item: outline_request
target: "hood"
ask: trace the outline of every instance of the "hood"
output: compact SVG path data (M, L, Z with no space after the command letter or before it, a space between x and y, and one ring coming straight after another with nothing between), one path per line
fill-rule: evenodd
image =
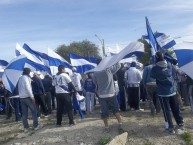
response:
M155 64L160 67L165 68L167 67L167 63L165 59L164 61L160 61Z

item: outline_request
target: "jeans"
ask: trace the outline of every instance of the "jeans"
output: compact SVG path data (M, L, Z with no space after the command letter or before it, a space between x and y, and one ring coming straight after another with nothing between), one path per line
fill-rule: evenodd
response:
M27 121L28 117L28 107L31 111L33 122L33 126L35 129L38 125L37 111L36 108L35 103L34 105L30 97L26 98L20 98L21 105L22 111L22 119L24 128L27 129L29 128L28 119Z
M86 92L86 108L87 112L93 112L94 108L94 101L95 93L90 92Z
M157 114L158 113L160 112L160 104L158 96L157 97L155 91L156 93L156 86L154 85L147 85L146 88L147 97L149 104L149 109L150 107L151 114L155 114L155 110Z

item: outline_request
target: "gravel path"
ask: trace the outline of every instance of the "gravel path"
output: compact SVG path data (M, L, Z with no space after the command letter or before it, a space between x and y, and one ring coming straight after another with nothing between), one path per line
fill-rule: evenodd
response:
M115 118L111 116L109 121L110 127L110 133L104 133L103 123L100 119L99 114L99 109L95 109L95 114L87 116L83 120L79 120L79 115L75 116L77 123L75 126L69 127L67 123L67 117L64 115L62 127L56 127L55 124L56 121L54 113L47 118L40 119L40 121L42 128L36 131L31 130L27 133L24 134L22 124L16 123L13 121L14 119L8 121L4 119L5 117L1 115L0 118L0 144L11 145L11 144L18 145L54 145L52 144L61 145L97 145L99 140L104 136L110 136L113 138L120 133L117 128L117 122ZM185 144L180 135L171 135L164 129L163 122L163 118L161 114L157 115L153 117L149 115L149 110L143 112L129 111L121 113L123 121L123 125L124 131L128 131L128 145L181 145ZM183 113L186 124L186 131L190 132L193 136L193 131L190 127L193 123L189 108L187 107L186 111ZM32 123L30 119L30 125Z

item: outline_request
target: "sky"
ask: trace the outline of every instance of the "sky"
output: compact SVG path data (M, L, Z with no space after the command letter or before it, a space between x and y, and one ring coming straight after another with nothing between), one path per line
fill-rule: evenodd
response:
M15 57L15 47L17 42L22 46L24 42L29 45L32 49L42 52L47 52L47 48L54 50L60 45L64 44L67 45L74 41L81 41L86 39L94 43L101 48L102 48L101 40L104 39L106 51L110 51L114 52L118 51L117 46L122 49L131 42L136 40L146 33L145 15L148 17L152 30L165 33L166 34L177 39L182 39L190 41L193 41L193 0L162 0L158 1L152 0L133 0L135 1L127 0L0 0L0 59L9 61ZM100 40L95 35L96 33Z

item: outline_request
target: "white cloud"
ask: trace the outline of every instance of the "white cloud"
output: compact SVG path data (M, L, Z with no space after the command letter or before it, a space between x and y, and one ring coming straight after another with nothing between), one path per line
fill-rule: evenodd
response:
M193 1L189 0L184 1L180 0L172 0L158 1L156 2L153 0L146 1L148 0L145 1L135 6L135 10L138 11L138 10L147 11L162 11L167 10L172 11L172 10L176 11L174 10L185 11L193 11L192 6L193 8Z
M27 2L27 0L0 0L0 5L11 4L19 3L23 2Z

